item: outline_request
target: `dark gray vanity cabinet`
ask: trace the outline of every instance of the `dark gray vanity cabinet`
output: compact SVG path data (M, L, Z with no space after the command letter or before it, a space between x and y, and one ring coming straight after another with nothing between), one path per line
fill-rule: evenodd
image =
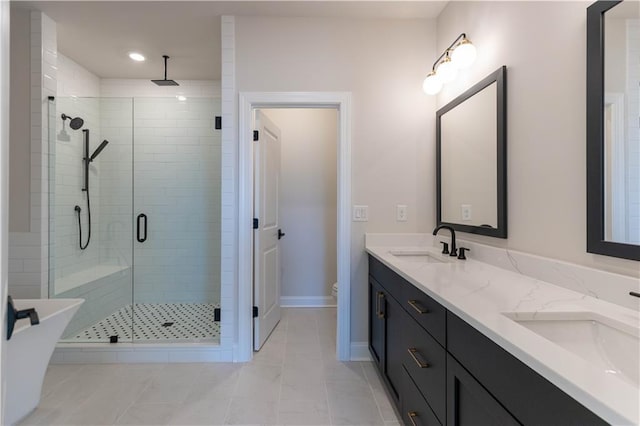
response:
M463 320L451 312L447 312L447 351L471 376L480 383L485 390L517 419L519 423L526 425L551 425L566 426L607 425L604 421L564 392ZM450 368L450 362L446 367Z
M405 423L413 425L431 425L440 426L445 421L445 392L446 354L444 349L446 310L422 292L418 295L413 293L413 286L374 258L370 257L369 296L370 313L369 318L369 349L381 375L398 409L402 410ZM428 323L430 329L442 339L442 344L420 325ZM414 310L412 315L407 310Z
M479 425L603 425L607 423L463 320L450 312L436 301L370 255L369 260L369 290L370 308L369 323L370 351L382 377L394 399L405 425L450 425L454 426Z
M487 390L452 357L448 354L447 361L447 384L446 388L447 410L447 425L457 426L466 425L484 425L488 426L503 425L515 426L520 424Z
M389 291L378 283L375 278L369 277L369 305L370 309L369 322L369 350L391 393L397 404L399 400L399 396L402 380L402 349L405 345L403 339L405 335L402 331L407 320L408 316L391 295Z
M402 380L401 360L402 356L401 348L404 346L402 329L407 315L387 289L382 286L371 276L369 282L369 305L370 309L369 322L369 349L375 363L382 374L389 389L397 404L399 400L399 391Z
M383 371L384 364L385 334L385 324L383 311L384 297L384 291L378 282L369 277L369 289L368 293L369 299L369 349L374 362L377 366L379 370Z

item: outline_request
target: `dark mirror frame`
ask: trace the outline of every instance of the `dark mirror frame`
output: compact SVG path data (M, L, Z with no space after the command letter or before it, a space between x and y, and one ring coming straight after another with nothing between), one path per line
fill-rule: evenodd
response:
M497 70L437 111L436 116L436 174L437 196L437 225L449 225L457 231L500 238L507 238L507 153L506 148L507 130L506 126L507 118L506 101L507 97L506 82L506 65ZM497 113L497 141L496 145L497 171L497 228L461 224L442 221L441 176L441 119L442 115L464 102L490 85L497 82L497 97L496 101Z
M623 0L602 0L594 3L587 8L587 50L586 97L587 104L586 113L586 124L587 192L587 252L632 260L640 260L640 245L636 245L605 240L605 200L604 167L605 161L604 138L604 13Z

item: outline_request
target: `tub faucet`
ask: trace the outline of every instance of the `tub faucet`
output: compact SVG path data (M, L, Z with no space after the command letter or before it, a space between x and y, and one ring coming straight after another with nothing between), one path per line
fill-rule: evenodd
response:
M451 250L449 255L453 257L457 256L457 249L456 244L455 233L454 229L450 226L446 225L440 225L435 228L433 232L434 237L437 234L440 229L446 229L450 231L451 235Z
M7 323L7 340L9 340L13 333L15 322L20 319L29 318L31 325L39 325L39 318L35 308L30 308L21 310L17 310L15 307L11 296L8 296Z

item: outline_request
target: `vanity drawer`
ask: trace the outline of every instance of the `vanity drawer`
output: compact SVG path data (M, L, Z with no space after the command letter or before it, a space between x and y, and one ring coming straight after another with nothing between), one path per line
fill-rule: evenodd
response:
M385 288L391 296L400 302L402 299L402 295L406 286L410 286L412 285L372 256L369 256L369 274Z
M446 417L446 395L445 391L446 383L446 350L438 344L436 340L411 318L407 318L404 325L404 343L402 363L416 386L427 401L440 421L444 422Z
M440 343L444 347L446 347L446 309L441 305L418 288L412 285L408 285L404 287L404 292L401 300L401 304L410 315Z
M422 396L406 370L403 369L403 384L400 410L402 418L402 424L410 426L441 426L441 424L431 409L428 403Z

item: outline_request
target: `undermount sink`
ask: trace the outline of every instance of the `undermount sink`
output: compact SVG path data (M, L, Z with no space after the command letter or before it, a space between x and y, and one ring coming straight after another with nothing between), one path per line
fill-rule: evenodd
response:
M596 368L600 369L607 374L614 375L636 387L640 387L640 366L638 362L640 351L639 328L615 320L593 312L512 312L503 314L510 319L589 362Z
M415 263L447 263L448 261L444 259L438 257L432 253L426 250L390 250L389 253L403 261Z

